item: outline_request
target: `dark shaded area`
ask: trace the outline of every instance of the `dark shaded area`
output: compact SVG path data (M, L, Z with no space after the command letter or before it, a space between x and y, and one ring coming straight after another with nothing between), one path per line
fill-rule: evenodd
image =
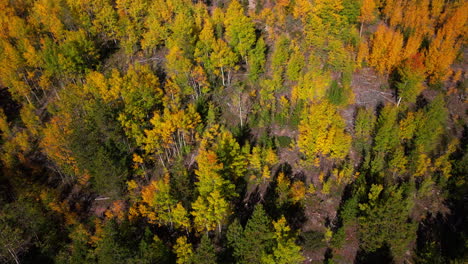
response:
M384 245L384 246L380 248L374 252L364 252L362 251L358 252L355 262L357 264L373 264L377 263L388 264L393 263L393 259L389 248L388 245Z

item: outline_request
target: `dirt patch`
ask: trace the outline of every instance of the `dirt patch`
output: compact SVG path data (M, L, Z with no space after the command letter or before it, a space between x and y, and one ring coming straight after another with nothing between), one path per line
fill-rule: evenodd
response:
M345 230L345 241L340 249L335 249L333 253L335 262L341 264L353 263L359 249L359 243L357 230L359 225L355 224L353 225L349 225Z
M389 89L384 87L389 87L388 82L383 76L379 76L373 69L369 68L363 68L355 73L352 80L351 87L355 97L355 106L365 106L374 108L378 105L382 103L396 103L397 101L394 93Z

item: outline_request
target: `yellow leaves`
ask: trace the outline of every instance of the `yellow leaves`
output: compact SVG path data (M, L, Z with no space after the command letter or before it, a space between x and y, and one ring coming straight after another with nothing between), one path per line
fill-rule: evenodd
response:
M134 203L134 205L130 206L129 210L128 215L129 220L133 220L137 218L140 214L138 209L138 205L137 207Z
M463 4L453 10L449 9L446 12L448 18L442 28L437 31L437 35L430 44L426 54L425 66L430 82L434 83L438 81L444 81L450 73L450 66L457 57L458 51L463 42L463 38L458 37L466 33L466 23L468 19L468 11L467 13L468 3L464 2Z
M354 170L352 166L346 165L341 168L337 168L332 171L336 179L336 182L339 184L344 183L346 184L353 180L353 172Z
M91 177L91 175L87 172L85 171L84 173L77 175L78 184L82 185L82 186L86 185L89 181Z
M312 13L314 8L311 2L307 0L297 0L295 6L294 4L293 14L294 18L298 19L302 19L301 20L303 23L306 22L309 17L308 15Z
M372 183L371 188L368 194L369 203L371 206L375 206L378 198L381 193L383 190L383 186L379 184L373 184Z
M452 162L450 159L451 154L455 151L460 142L457 138L454 138L449 144L445 153L439 157L434 161L434 170L439 172L447 179L452 176L451 175L452 167Z
M69 237L74 241L78 241L87 242L89 243L88 239L89 240L91 235L88 230L87 230L83 224L80 223L76 225L75 226L74 230L70 233Z
M152 181L150 184L142 188L141 192L141 196L144 203L148 204L150 206L154 206L154 196L157 189L157 183L156 181Z
M284 172L280 172L277 177L277 181L276 192L278 196L277 201L280 207L290 201L291 197L291 192L290 187L291 183L288 177L286 176L285 176Z
M363 0L361 7L359 19L361 23L367 23L372 22L375 18L375 14L374 14L376 7L376 3L373 1L375 0Z
M274 264L284 264L288 263L295 264L304 263L304 258L300 252L301 248L295 244L295 235L291 234L291 229L288 225L286 219L282 216L278 221L274 221L273 224L275 231L274 237L276 241L275 246L271 254L264 254L262 257L262 263Z
M180 82L178 82L180 85L185 84L188 80L192 66L192 64L188 58L184 54L183 50L177 46L173 46L169 51L166 57L167 62L166 63L167 72L169 77L176 79L174 80L180 79Z
M60 19L62 12L62 8L59 2L54 0L40 0L34 2L33 13L31 17L35 19L37 22L42 24L46 30L50 32L54 35L55 39L60 39L64 37L64 26Z
M297 181L293 183L291 187L291 197L293 202L296 203L302 201L304 198L306 193L306 189L303 181Z
M415 55L418 51L418 50L421 45L423 38L423 36L422 35L418 33L414 33L414 34L410 36L406 42L404 49L401 56L402 56L402 59L406 59L410 58Z
M210 84L208 80L208 77L203 67L202 67L198 65L197 66L196 65L191 73L191 80L196 83L195 84L196 88L199 92L197 90L197 95L200 91L203 95L208 93L210 88Z
M165 107L162 117L158 112L154 112L153 116L150 121L153 128L144 130L144 137L141 142L146 153L147 154L160 154L165 151L168 156L176 151L178 154L185 145L193 143L198 136L196 129L201 122L201 118L196 110L194 105L190 104L186 109L175 109L172 111Z
M163 93L159 85L159 79L151 70L148 65L143 66L136 63L129 68L125 76L121 77L117 70L113 71L109 83L110 95L109 99L119 97L119 103L123 105L124 109L119 113L118 120L121 124L127 136L136 141L137 145L141 145L144 140L144 133L143 128L148 120L151 112L160 101Z
M399 133L400 139L404 141L412 139L416 130L417 126L415 114L414 112L409 112L406 117L406 118L401 120L400 123Z
M104 94L100 95L104 98L102 99L106 98L109 100L113 100L119 98L122 90L123 88L123 83L124 81L120 73L116 68L112 69L110 79L108 80L109 86L109 90L107 91L101 91L103 92L107 92L107 95Z
M204 59L206 60L209 56L208 52L212 51L214 44L215 46L216 40L214 36L214 31L213 26L210 20L211 19L205 19L203 28L199 36L199 42L195 50L195 56L198 63L205 63L207 62L202 60Z
M179 264L190 264L192 263L192 259L193 253L194 255L193 249L191 244L187 242L187 238L184 236L177 238L176 243L173 250L177 257L177 259L176 263Z
M222 76L224 70L227 69L234 67L236 62L237 62L237 57L235 54L227 44L222 39L218 39L214 45L213 47L213 51L210 56L212 62L215 67L220 68Z
M330 191L333 183L333 179L331 177L329 178L324 182L323 183L321 192L324 194L330 194Z
M256 146L252 150L252 152L249 156L249 164L251 168L256 172L261 174L261 179L265 182L270 180L271 174L271 168L278 163L278 158L275 151L270 147L264 147Z
M313 183L310 183L308 188L307 191L308 194L315 194L316 190L316 189Z
M36 110L33 106L28 104L29 105L23 105L23 106L20 111L20 114L22 122L24 123L28 130L31 135L36 136L39 134L40 123L40 119L39 118L36 114L35 112ZM0 120L1 118L1 112L0 114ZM0 125L0 131L1 129L1 123Z
M408 162L408 160L406 159L404 150L402 146L398 146L400 147L397 147L393 154L392 158L389 163L389 167L391 172L402 174L406 172L406 166Z
M190 104L187 108L185 114L182 115L182 130L186 132L189 132L195 130L201 122L201 118L197 111L195 106L194 104Z
M227 183L217 172L223 168L223 164L218 162L217 154L213 150L200 149L197 157L198 169L194 171L198 177L198 181L196 184L198 188L200 195L205 196L215 190L220 188Z
M130 194L130 198L135 202L129 207L129 220L134 219L141 215L147 219L150 224L158 224L159 226L166 225L170 225L172 227L189 229L190 227L187 210L183 207L181 203L174 199L171 194L169 174L166 174L162 179L149 182L151 183L141 189L141 199L135 198L133 194ZM137 188L137 185L133 180L126 183L130 192L134 192Z
M277 156L275 151L270 147L265 149L266 153L265 158L265 162L271 166L276 164L277 162L278 164L278 156Z
M182 90L180 86L172 79L168 79L164 87L165 92L163 100L164 107L166 108L173 109L177 109L181 108Z
M23 41L27 42L26 43L25 52L23 53L23 57L24 57L28 66L33 67L40 67L42 59L39 51L36 51L36 50L33 45L31 45L27 39Z
M280 108L285 110L285 111L289 110L289 106L290 104L288 98L285 96L281 96L279 100Z
M262 173L262 178L264 181L268 181L270 179L271 175L271 173L269 168L266 164L263 168Z
M194 173L199 177L196 184L199 195L197 199L192 205L193 210L191 213L194 217L195 228L200 232L206 230L208 231L213 230L218 226L218 231L221 232L221 223L225 220L229 213L229 204L226 200L226 197L231 197L233 193L234 185L220 175L222 169L231 172L233 177L239 173L239 167L242 163L237 154L239 150L239 146L236 147L233 143L237 143L232 136L226 131L220 131L218 125L207 130L196 158L198 166ZM220 159L226 160L226 166L218 160ZM214 140L217 144L211 145ZM215 150L208 149L210 146ZM245 169L245 165L241 169Z
M120 87L119 83L117 87L110 87L109 82L102 73L93 71L87 75L86 84L84 88L88 91L102 98L105 103L108 103L119 98L120 89L115 88ZM119 74L114 68L112 73L113 77Z
M343 159L347 154L349 150L351 142L351 136L344 131L345 124L342 118L338 113L336 107L325 101L318 103L314 103L305 109L302 119L299 126L299 136L297 142L297 144L301 152L306 156L306 160L312 161L319 155L328 156L332 158Z
M98 218L95 218L94 222L95 226L95 230L94 235L93 234L90 238L90 243L93 245L97 245L102 239L104 232L102 221Z
M173 220L177 229L178 228L180 227L183 228L187 230L190 228L190 222L188 216L187 218L188 213L186 209L183 207L182 203L179 202L173 210L172 212L173 216Z
M326 230L324 234L324 241L328 243L330 242L333 236L333 232L330 228L326 227Z
M281 239L285 237L287 237L288 234L291 230L289 226L288 227L287 222L284 216L281 217L281 218L276 221L273 222L273 224L275 231L275 236L277 239Z
M0 110L0 130L2 133L2 137L5 139L9 136L11 132L10 130L8 121L3 109L1 107Z
M423 176L428 172L432 170L431 165L431 159L425 154L420 154L416 162L416 169L414 175L414 176L418 177Z
M144 163L143 158L139 155L135 153L133 155L133 159L132 159L134 163L138 164L142 164Z
M68 202L66 201L59 202L54 199L48 205L52 211L54 211L57 213L61 214L64 218L67 225L73 225L77 223L78 215L77 217L76 213L71 211Z
M376 31L373 36L371 50L369 58L369 62L371 66L375 67L378 72L382 74L390 71L402 60L401 53L403 45L403 36L398 32L390 28L385 25L381 24Z
M4 86L8 86L9 90L13 92L13 96L21 95L22 96L28 96L29 92L25 84L21 79L22 75L19 74L19 72L23 66L23 61L19 53L11 43L5 40L1 39L0 40L0 83Z
M200 232L207 230L207 231L214 230L216 227L216 223L211 221L208 221L207 214L208 208L206 203L200 195L192 205L192 210L191 214L194 218L194 221L195 229Z
M249 160L251 168L255 170L259 170L262 168L261 149L259 146L255 146L252 150L252 153Z
M138 184L133 180L131 180L127 182L127 190L131 191L135 190L138 186Z
M125 204L123 200L117 200L113 202L111 206L105 213L106 217L110 219L112 218L116 218L120 221L123 221L127 215L125 211Z
M229 213L229 206L228 202L224 199L218 190L215 190L209 194L205 196L200 195L197 199L192 205L193 210L191 213L194 217L194 223L195 227L198 232L215 230L218 225L219 232L220 230L221 224L227 217Z
M145 25L147 29L142 35L141 45L143 49L149 49L153 48L162 43L167 39L170 33L169 32L168 27L164 26L165 25L171 23L173 19L172 17L174 11L171 5L171 1L154 1L149 10L149 14L146 18Z
M444 7L444 4L445 0L432 0L431 3L431 7L430 14L432 19L437 20L442 11Z
M68 147L68 142L67 138L71 135L72 131L70 127L70 123L71 117L68 113L63 113L64 117L54 116L51 120L46 126L43 131L44 135L40 144L47 156L50 158L60 166L75 166L76 162L73 156L71 151Z
M316 69L312 69L304 75L299 77L299 80L297 85L293 87L291 100L295 104L299 101L310 101L314 99L319 99L326 95L326 91L330 85L331 81L331 77L329 72L323 72Z
M133 219L140 215L147 218L148 222L153 224L157 224L160 226L170 224L171 228L174 226L178 228L182 227L187 229L191 226L187 216L188 214L186 210L179 201L179 204L171 195L169 174L166 174L162 180L151 181L149 185L143 187L141 191L141 200L130 207L129 214L130 214L129 218ZM133 188L133 183L129 182L128 185Z

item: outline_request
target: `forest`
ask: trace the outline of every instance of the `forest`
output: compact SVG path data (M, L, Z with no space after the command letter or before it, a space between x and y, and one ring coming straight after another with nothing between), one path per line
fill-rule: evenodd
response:
M0 263L199 264L231 263L274 264L325 263L329 264L372 263L438 264L468 262L468 73L468 0L0 0Z

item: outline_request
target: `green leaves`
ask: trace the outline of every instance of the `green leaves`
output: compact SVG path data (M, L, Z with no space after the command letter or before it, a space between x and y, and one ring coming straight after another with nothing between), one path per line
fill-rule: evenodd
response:
M304 259L300 252L301 248L294 243L295 237L290 234L290 229L286 222L286 220L283 215L278 221L273 222L275 233L276 245L273 249L273 253L268 255L263 255L261 263L270 264L286 264L291 263L296 264L303 263Z
M257 204L251 217L248 221L244 230L237 219L229 226L227 233L228 244L233 250L233 255L236 259L238 263L261 263L263 256L273 248L273 229L270 218L267 215L261 204Z
M404 188L393 187L386 189L380 199L378 197L383 187L379 185L373 185L369 193L369 203L364 205L359 205L361 209L365 208L359 220L359 232L361 244L361 248L368 252L374 252L386 243L390 246L391 251L396 259L402 258L408 246L415 238L417 225L408 220L411 202L411 198L404 196Z
M241 57L246 58L251 48L255 43L256 38L254 25L248 17L244 15L244 11L242 7L238 1L234 0L230 4L226 12L225 22L226 30L226 38L230 45Z

